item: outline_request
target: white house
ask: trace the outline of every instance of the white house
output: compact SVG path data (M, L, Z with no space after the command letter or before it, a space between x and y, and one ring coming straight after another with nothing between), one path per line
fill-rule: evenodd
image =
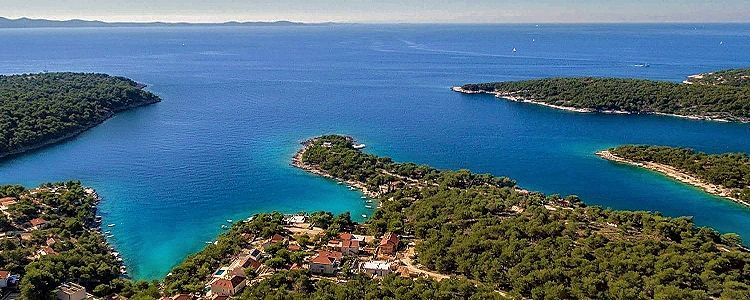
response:
M368 261L361 264L361 269L366 273L375 276L384 276L392 273L391 267L391 263L384 261Z

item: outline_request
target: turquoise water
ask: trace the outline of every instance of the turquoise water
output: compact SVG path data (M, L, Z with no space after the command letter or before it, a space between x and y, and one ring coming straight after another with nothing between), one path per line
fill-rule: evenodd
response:
M750 210L655 174L597 159L594 151L627 142L687 146L710 152L750 151L750 125L715 123L654 116L617 116L563 112L537 106L496 100L489 96L469 96L450 92L449 86L470 82L580 75L633 77L680 81L687 75L709 70L750 65L750 25L726 25L515 25L511 26L365 25L322 27L68 29L0 30L0 73L52 71L95 71L126 76L145 83L165 100L161 103L123 113L73 140L0 162L0 182L30 185L56 180L79 179L98 190L104 198L100 209L106 223L114 223L112 242L123 255L131 274L140 279L160 278L188 254L196 252L219 234L226 219L240 220L254 213L275 210L293 213L304 210L352 211L353 215L369 214L358 192L289 167L289 160L303 139L324 133L353 134L374 153L445 168L464 168L516 178L523 187L544 192L579 195L588 203L623 209L653 210L672 216L694 216L696 223L738 233L750 241ZM639 63L650 63L650 69L632 66Z

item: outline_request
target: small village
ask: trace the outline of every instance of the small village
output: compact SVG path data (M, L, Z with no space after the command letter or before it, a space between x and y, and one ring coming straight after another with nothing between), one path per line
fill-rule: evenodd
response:
M341 273L360 273L375 278L393 274L407 278L423 276L429 276L441 279L448 277L420 270L412 264L408 253L413 254L413 243L404 238L392 233L387 233L379 237L342 232L327 240L322 240L326 235L326 230L311 225L306 214L286 215L284 222L284 232L275 233L269 238L258 238L245 233L242 238L247 239L247 248L242 249L241 253L232 258L229 263L220 267L206 280L205 293L195 294L180 294L161 298L165 300L211 299L215 300L228 299L241 294L244 288L271 276L277 271L306 269L317 280L346 281L346 276ZM301 253L305 256L303 264L294 263L275 267L269 266L270 251L273 247L285 249L291 253ZM301 244L299 240L316 242Z

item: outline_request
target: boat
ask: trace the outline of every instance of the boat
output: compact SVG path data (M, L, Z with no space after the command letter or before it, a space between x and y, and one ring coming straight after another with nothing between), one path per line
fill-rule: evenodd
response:
M517 49L514 47L512 51L513 52L515 53L516 51L517 53Z
M364 214L363 213L362 218L367 218L367 216L368 215Z
M374 208L370 205L366 205L365 208L370 209Z
M645 68L650 67L650 64L646 63L639 63L641 64L636 64L633 66L638 67L643 67Z
M109 224L106 226L110 227L114 227L117 225L115 224Z
M342 185L344 183L340 181L337 182L338 185Z
M367 197L365 196L361 196L361 199L367 199Z
M203 243L207 244L213 244L213 242L209 241L207 241Z
M105 231L104 234L111 234L111 231Z
M364 144L354 144L352 147L355 149L363 149L367 146Z
M369 199L365 202L369 203L373 203L373 200Z
M226 220L228 223L232 223L234 221L232 219L228 219Z
M221 225L221 228L223 229L227 229L230 228L226 225Z

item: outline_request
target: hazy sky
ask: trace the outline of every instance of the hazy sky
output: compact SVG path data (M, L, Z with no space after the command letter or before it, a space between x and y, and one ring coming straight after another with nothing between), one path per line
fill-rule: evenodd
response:
M187 0L1 0L0 16L16 18L23 17L58 19L78 18L111 21L168 21L217 22L229 20L287 20L313 22L326 21L355 22L449 22L472 23L565 22L750 22L750 0L545 0L466 0L462 1L436 0L430 1L408 0Z

